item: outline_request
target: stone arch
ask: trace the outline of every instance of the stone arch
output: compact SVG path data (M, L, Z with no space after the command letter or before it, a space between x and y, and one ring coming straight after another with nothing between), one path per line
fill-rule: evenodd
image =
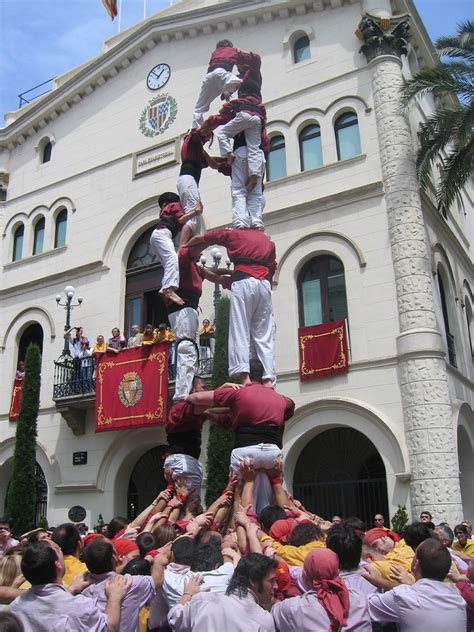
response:
M142 456L152 447L166 444L166 437L163 425L150 428L136 428L119 432L114 440L107 450L103 458L98 471L96 482L97 489L108 492L113 499L113 507L110 513L114 515L126 515L127 507L127 492L130 476L137 461Z
M50 334L50 340L53 342L56 336L55 325L50 312L42 307L38 306L34 306L25 309L19 312L12 320L7 327L3 337L1 349L3 351L6 347L9 336L12 330L15 329L17 337L21 336L22 332L32 323L37 322L43 327L43 331L49 330Z
M277 286L281 272L287 260L293 252L300 248L304 244L311 241L326 237L333 238L337 241L346 244L357 259L359 267L364 268L367 264L364 256L362 250L354 240L340 232L331 230L320 230L320 231L306 235L289 246L280 259L278 267L273 280L274 285Z
M284 437L285 479L289 489L293 489L295 468L299 457L307 443L326 430L345 427L357 430L370 439L379 453L385 467L389 505L394 512L398 504L407 504L409 496L409 488L407 484L409 477L408 454L397 426L376 409L362 402L347 398L338 397L336 398L322 398L298 409L295 415L286 425Z
M464 517L472 520L474 516L474 413L470 406L466 403L462 403L459 408L456 421L457 445L460 485Z
M301 24L292 25L287 31L283 39L283 45L286 50L291 50L294 44L299 37L306 35L310 41L315 39L315 35L314 31L310 26L306 24L300 23Z
M455 300L459 300L458 285L456 282L450 259L445 249L441 243L437 242L431 247L432 255L432 270L434 275L438 273L439 264L441 263L449 279Z

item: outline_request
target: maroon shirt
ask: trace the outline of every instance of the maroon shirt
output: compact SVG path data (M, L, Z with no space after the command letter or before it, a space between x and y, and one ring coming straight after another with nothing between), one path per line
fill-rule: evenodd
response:
M266 122L266 111L265 107L262 103L260 98L252 95L246 95L246 96L231 100L223 105L219 114L210 116L206 119L213 129L218 126L226 124L235 117L238 112L243 111L257 116L262 120L262 124Z
M181 225L178 221L184 214L184 210L179 202L172 202L163 206L160 212L160 217L156 229L163 229L165 228L170 230L173 238L181 231Z
M251 276L261 280L272 277L276 267L276 258L275 245L265 233L257 229L242 229L226 228L207 231L203 236L207 247L214 244L225 246L230 260L234 263L234 280L236 272L240 272L247 276Z
M259 86L261 91L262 84L261 65L261 56L252 52L241 52L239 58L239 69L241 69L241 78L243 82L249 79L256 82Z
M229 71L232 71L233 66L238 64L239 58L239 50L234 47L217 47L213 52L211 56L209 64L208 71L209 72L219 67L223 68Z
M197 459L199 458L201 445L201 433L204 420L203 415L194 413L194 406L185 400L181 400L174 403L169 411L165 429L167 436L169 454L187 454Z
M179 305L173 302L167 309L170 314L186 307L191 307L197 309L202 292L202 284L201 269L196 263L195 258L190 256L188 246L181 246L178 252L178 259L180 280L179 287L175 292L185 301L184 305Z
M206 155L203 149L203 144L205 143L205 139L201 133L200 127L190 131L185 137L182 144L181 153L181 159L183 163L188 162L192 162L198 165L201 169L207 167L207 162Z
M263 386L259 383L252 383L237 390L226 386L219 387L214 392L214 405L230 408L231 427L234 431L241 425L248 425L273 427L279 430L283 430L284 424L294 413L295 404L292 400L278 393L271 388Z

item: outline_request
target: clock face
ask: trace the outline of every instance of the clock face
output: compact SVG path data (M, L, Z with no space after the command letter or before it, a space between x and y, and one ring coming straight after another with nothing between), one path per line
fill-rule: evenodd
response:
M151 70L148 75L147 80L147 87L152 90L157 90L164 86L168 81L171 74L171 70L169 65L165 63L160 63Z

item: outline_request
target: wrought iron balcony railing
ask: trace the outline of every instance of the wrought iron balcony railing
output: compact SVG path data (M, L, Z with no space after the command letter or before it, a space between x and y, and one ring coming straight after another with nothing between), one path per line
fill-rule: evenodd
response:
M96 363L95 356L81 359L68 356L62 356L55 362L53 392L53 399L57 400L74 396L94 394L96 389ZM213 359L209 348L209 357L200 357L197 373L198 375L209 376L212 372ZM175 347L174 343L170 345L169 358L169 382L174 381L176 376Z

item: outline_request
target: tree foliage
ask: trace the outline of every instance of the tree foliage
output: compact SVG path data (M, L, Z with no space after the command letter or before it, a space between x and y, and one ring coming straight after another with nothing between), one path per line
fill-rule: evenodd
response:
M34 528L35 521L36 488L35 484L36 474L36 452L37 420L39 408L39 400L41 380L41 359L39 347L35 344L30 344L26 353L22 400L17 424L12 477L9 488L7 500L7 513L13 521L13 532L18 535Z
M220 495L227 484L230 461L230 455L233 443L233 432L213 424L210 429L207 453L207 478L206 505L208 506ZM217 310L216 319L215 347L213 361L212 384L213 390L229 380L228 375L228 341L230 300L226 297L222 297Z
M457 26L457 35L439 38L435 44L440 60L432 67L420 71L406 84L403 97L405 105L429 93L436 97L440 97L439 106L419 127L420 148L417 153L417 173L422 187L426 189L431 179L432 168L435 163L440 165L440 178L436 193L439 210L446 216L448 209L456 198L460 199L461 188L471 176L474 162L474 140L473 136L474 116L474 87L473 83L474 69L474 21L466 21ZM449 95L453 98L449 101L445 98Z
M398 505L397 511L391 519L393 530L401 536L405 527L408 523L409 519L405 504L404 506Z

